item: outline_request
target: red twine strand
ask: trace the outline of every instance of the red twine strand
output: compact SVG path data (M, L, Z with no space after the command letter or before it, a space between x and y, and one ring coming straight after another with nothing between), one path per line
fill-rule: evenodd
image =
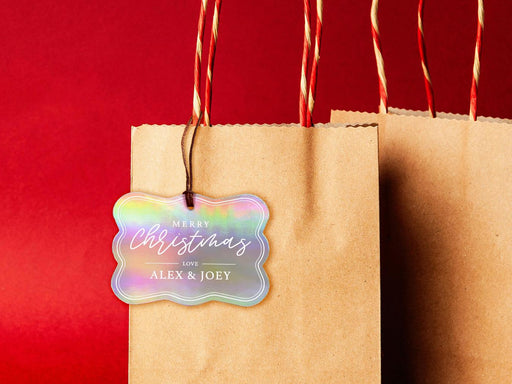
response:
M315 44L314 57L310 76L309 91L308 106L307 123L307 127L313 126L312 117L314 106L315 99L316 95L317 75L318 71L318 65L320 57L320 51L322 32L322 28L323 4L323 0L317 0L317 16L316 23L315 40Z
M385 73L384 64L381 47L379 27L378 18L378 12L379 0L372 0L370 16L371 18L371 29L373 41L375 58L376 60L379 84L379 94L380 98L379 113L388 113L388 100L387 83Z
M205 106L204 121L204 125L211 126L211 120L210 122L211 112L212 86L213 70L216 50L218 30L218 26L221 6L223 0L216 0L211 32L208 65L206 82L205 93Z
M311 43L310 15L310 7L309 0L304 0L304 35L303 50L302 61L301 76L300 89L299 108L300 122L301 126L306 126L307 122L307 108L306 104L308 92L307 83L307 78L306 74L308 69L309 58L309 54Z
M199 118L201 110L200 88L201 70L201 59L203 42L205 25L205 16L206 12L207 0L201 0L201 6L199 15L198 28L198 34L197 36L196 47L194 69L194 86L193 105L192 120L192 124L196 124Z
M218 33L219 17L222 0L216 0L212 24L206 81L205 92L205 99L204 114L201 113L200 83L201 79L201 59L203 46L205 23L205 19L207 7L207 0L201 0L201 6L199 16L194 68L194 89L193 102L192 125L196 124L203 114L203 123L208 126L212 124L210 123L211 113L212 83L214 62L215 57Z
M418 7L418 30L417 32L418 44L421 61L424 79L425 89L427 98L428 106L431 117L435 118L436 116L434 97L433 88L429 70L428 65L424 35L423 22L424 0L419 0Z
M480 75L480 59L482 42L482 38L484 26L484 4L483 0L478 0L478 20L476 40L474 62L473 67L472 82L470 96L470 113L469 111L470 120L475 121L477 120L477 100L478 86Z
M301 79L301 86L299 102L299 114L301 127L309 127L313 126L312 117L316 93L317 76L318 70L318 65L320 57L320 51L322 32L323 0L317 0L317 14L316 18L315 47L308 88L306 74L308 67L311 42L310 13L310 5L309 0L304 0L304 17L305 21Z

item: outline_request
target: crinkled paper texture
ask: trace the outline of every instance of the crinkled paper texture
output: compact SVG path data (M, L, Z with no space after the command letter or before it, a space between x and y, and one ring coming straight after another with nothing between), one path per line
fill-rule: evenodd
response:
M216 198L239 194L256 194L268 205L271 216L264 231L271 247L268 258L264 265L271 285L268 294L258 305L247 307L211 302L196 306L184 306L166 301L130 306L130 384L173 383L245 384L266 383L313 383L380 384L380 304L378 200L377 135L375 126L320 125L307 129L296 125L248 125L199 127L194 148L194 192ZM179 146L184 126L143 125L132 130L132 190L164 196L174 196L183 192L186 178Z
M388 115L362 112L332 111L332 122L350 124L379 123L379 157L381 197L381 236L383 302L383 352L390 357L385 363L387 370L412 383L468 383L489 384L510 382L512 375L512 295L512 127L510 120L481 117L475 123L466 116L440 113L436 119L429 118L428 112L407 111L391 108Z

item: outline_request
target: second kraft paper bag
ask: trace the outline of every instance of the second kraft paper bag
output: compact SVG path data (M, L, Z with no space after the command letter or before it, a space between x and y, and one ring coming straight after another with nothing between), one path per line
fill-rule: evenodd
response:
M406 111L387 107L386 80L378 33L377 2L373 2L372 13L373 38L380 86L381 114L341 111L332 111L331 122L352 123L378 122L381 211L382 321L383 365L384 377L392 382L449 384L454 383L489 384L510 382L512 375L512 198L512 125L506 120L476 117L484 11L482 1L478 1L478 18L470 97L469 116L436 112L432 80L429 73L423 30L423 1L418 7L418 44L429 112Z
M195 306L186 306L166 301L130 306L130 383L139 383L380 383L379 219L378 212L377 127L348 127L329 124L307 129L296 125L259 125L199 127L194 147L194 192L213 197L250 193L261 197L269 207L270 218L264 232L269 243L270 253L264 265L270 281L270 292L258 305L244 307L218 302L210 302ZM174 196L183 193L186 173L179 149L184 126L144 125L132 131L132 190L163 196Z
M379 122L379 155L381 202L381 245L383 272L383 303L388 307L383 324L385 348L401 348L405 353L399 358L403 367L401 377L412 383L506 383L512 375L512 338L506 336L512 334L512 159L509 152L512 141L512 125L503 120L487 118L474 122L452 114L438 114L438 118L425 117L418 113L402 111L386 114L332 111L332 122Z

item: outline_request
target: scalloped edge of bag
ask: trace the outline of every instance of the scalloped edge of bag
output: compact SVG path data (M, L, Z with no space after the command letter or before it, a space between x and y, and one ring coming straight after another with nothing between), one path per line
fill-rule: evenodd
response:
M389 115L398 116L412 116L421 118L430 119L429 111L423 111L392 107L388 107ZM469 116L461 114L448 112L437 112L437 117L435 118L446 120L474 122L469 120ZM478 116L476 122L494 123L501 124L512 124L512 119L493 117ZM340 112L357 113L368 117L377 116L381 116L382 114L374 112L333 109L331 111L331 119L334 112Z
M309 129L311 128L302 127L297 123L263 124L259 124L215 124L210 128L239 128L241 129L250 127L251 128L285 128L296 129L300 128ZM350 128L354 128L377 127L378 123L317 123L313 128L329 129ZM131 126L131 132L132 138L136 131L140 129L170 127L183 129L186 124L143 124L139 126ZM201 128L205 128L202 125Z

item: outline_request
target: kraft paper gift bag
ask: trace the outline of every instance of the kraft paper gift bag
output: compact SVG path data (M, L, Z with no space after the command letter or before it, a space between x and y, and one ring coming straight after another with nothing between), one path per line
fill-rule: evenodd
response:
M338 127L331 124L308 129L292 125L260 126L256 125L199 127L194 152L196 193L218 197L250 192L262 198L269 207L270 217L265 232L271 248L265 266L270 282L270 291L260 304L248 308L216 302L190 307L164 301L130 306L130 383L380 383L380 326L377 137L375 127ZM174 196L183 192L185 173L179 149L183 126L159 126L145 125L132 130L132 190L163 196Z
M259 304L247 307L213 301L194 306L187 306L168 301L130 306L129 335L129 379L131 384L144 383L345 383L380 384L380 305L377 131L376 126L349 126L329 124L307 128L297 125L210 125L198 126L193 148L194 192L214 198L245 194L257 194L268 206L270 217L264 231L270 250L264 266L270 283L269 293ZM166 197L181 195L185 187L185 169L180 146L185 125L144 125L132 129L131 190ZM209 122L209 102L207 97L206 116Z
M512 128L510 121L488 118L470 121L467 116L440 113L433 119L428 112L407 111L390 108L387 114L332 111L331 122L355 123L378 122L381 213L382 306L383 375L385 382L428 383L510 383L512 376ZM476 116L476 93L473 93L471 115ZM428 94L430 111L434 111L432 94ZM426 90L430 92L429 75Z
M394 364L399 364L406 383L506 383L512 376L512 233L512 161L510 145L512 141L512 125L498 122L486 122L399 115L386 115L333 111L331 121L379 121L379 155L381 202L381 237L383 301L384 314L383 323L384 353L395 348L391 345L386 346L386 332L391 332L390 344L398 345L403 352Z

